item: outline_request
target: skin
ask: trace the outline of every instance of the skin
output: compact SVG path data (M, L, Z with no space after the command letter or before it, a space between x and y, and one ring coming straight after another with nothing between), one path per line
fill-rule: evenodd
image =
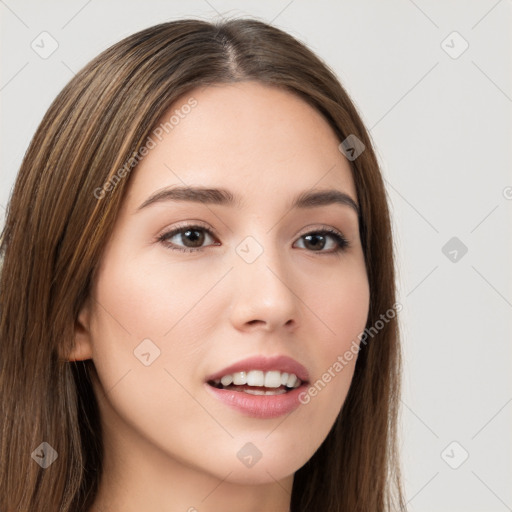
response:
M133 175L112 235L102 255L89 298L80 313L76 326L75 350L70 359L93 359L98 374L93 386L99 403L105 448L105 466L98 497L91 511L218 512L289 511L294 472L307 462L327 436L346 398L354 371L356 357L309 402L286 416L270 419L251 418L221 403L205 389L206 376L248 356L286 354L306 366L314 384L364 330L369 308L369 290L356 212L346 205L334 204L300 210L288 208L297 193L329 187L346 193L358 201L348 161L338 149L339 140L324 118L303 100L286 91L251 81L196 89L175 103L164 119L193 96L198 104L141 160ZM158 202L138 211L138 207L154 192L170 185L225 187L243 200L243 207L175 201ZM177 226L199 224L213 231L212 237L205 231L201 252L171 250L168 246L198 247L183 231L165 242L157 237ZM312 247L303 236L330 227L342 233L351 246L335 254L336 240L327 234L324 243ZM247 235L255 238L264 252L250 265L234 250ZM149 339L160 349L160 356L146 367L133 353L143 339ZM261 451L263 457L250 468L241 463L236 453L249 441Z

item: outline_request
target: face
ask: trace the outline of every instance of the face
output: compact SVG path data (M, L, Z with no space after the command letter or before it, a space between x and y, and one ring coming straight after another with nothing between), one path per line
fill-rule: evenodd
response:
M104 251L92 285L91 298L80 313L75 358L92 358L98 374L95 389L106 434L141 444L161 459L224 479L236 482L263 483L288 477L306 463L326 437L340 411L351 383L356 357L339 369L335 364L364 330L369 308L369 290L356 212L345 196L358 203L349 163L338 149L340 142L321 114L290 92L252 82L198 88L178 101L162 119L167 122L177 108L180 113L168 128L160 131L134 172L112 235ZM297 196L328 190L339 192L340 201L319 200L293 205ZM222 189L228 193L211 192L198 198L168 193L178 187ZM298 389L268 387L280 379L293 387L291 373L302 374L306 382ZM231 374L238 385L212 386L213 381ZM252 372L253 385L243 385L241 371ZM191 98L196 99L193 108L181 108ZM256 396L246 390L276 393ZM225 370L242 360L232 373ZM317 383L317 393L305 393ZM245 364L243 359L261 357Z

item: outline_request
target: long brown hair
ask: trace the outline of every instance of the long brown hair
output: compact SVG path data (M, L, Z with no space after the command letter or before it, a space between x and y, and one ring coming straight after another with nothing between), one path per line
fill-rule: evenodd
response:
M8 207L0 248L3 264L0 283L0 511L86 512L92 504L101 478L103 449L97 403L90 382L93 361L69 362L62 355L71 351L77 314L89 294L93 273L112 230L136 157L162 116L177 98L199 86L250 80L281 87L300 96L324 116L341 141L353 134L366 146L360 157L350 161L360 207L360 232L370 287L370 309L366 327L370 328L395 304L394 251L385 189L371 141L357 111L333 72L304 45L283 31L254 19L235 19L214 23L190 19L164 23L138 32L107 49L79 72L55 99L38 128L22 163ZM397 431L401 358L397 317L392 317L369 342L362 343L348 396L330 433L311 459L295 473L291 502L292 512L340 512L405 510L397 449ZM45 469L34 462L32 453L45 441L58 453L57 461Z

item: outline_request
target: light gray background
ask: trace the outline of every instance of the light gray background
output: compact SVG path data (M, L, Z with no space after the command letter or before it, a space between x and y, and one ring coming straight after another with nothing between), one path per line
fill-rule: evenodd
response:
M211 19L221 16L254 16L271 22L305 42L333 68L355 102L374 139L389 191L399 260L399 298L404 307L401 317L405 362L401 444L407 497L411 511L512 511L512 437L511 340L512 326L511 233L512 193L511 155L512 129L511 0L437 2L432 0L293 1L125 1L74 0L70 1L0 0L1 32L1 73L0 80L2 165L0 179L0 211L2 216L19 164L33 134L49 104L74 73L99 52L130 33L163 21L184 17ZM58 49L45 60L31 48L31 44L45 30L58 42ZM461 252L445 255L441 249L454 236L469 249L464 256ZM454 59L465 43L452 32L457 31L470 47ZM467 451L469 458L456 469L463 459Z

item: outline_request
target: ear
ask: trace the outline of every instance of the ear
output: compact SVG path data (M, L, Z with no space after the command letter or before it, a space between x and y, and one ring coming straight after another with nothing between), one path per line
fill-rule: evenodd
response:
M91 341L90 318L91 314L90 307L90 301L86 300L75 322L74 333L74 344L73 348L66 359L69 361L75 361L91 359L92 357L92 345Z

